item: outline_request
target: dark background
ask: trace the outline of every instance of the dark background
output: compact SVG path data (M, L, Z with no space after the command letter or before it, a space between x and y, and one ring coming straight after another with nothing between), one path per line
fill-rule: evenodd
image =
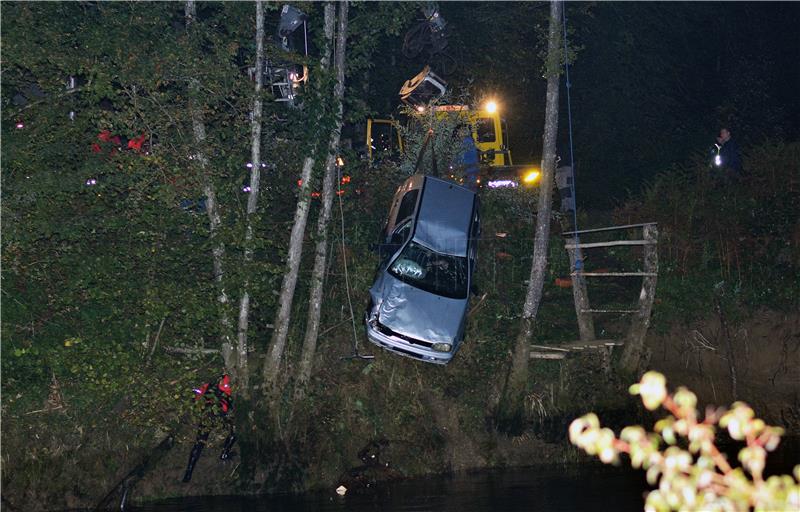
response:
M793 2L570 2L566 4L568 43L577 53L570 70L578 197L584 206L610 207L636 192L646 180L677 165L686 165L706 154L721 126L728 125L742 148L770 139L797 140L800 127L799 73L800 41L800 5ZM441 2L440 9L450 31L445 55L404 58L395 38L386 40L369 82L369 104L375 113L388 114L396 108L398 87L426 64L448 81L452 91L467 91L475 102L488 95L499 98L511 132L511 147L516 163L538 163L540 159L545 95L541 66L548 7L546 3L472 2ZM566 163L569 159L566 88L562 77L559 152Z

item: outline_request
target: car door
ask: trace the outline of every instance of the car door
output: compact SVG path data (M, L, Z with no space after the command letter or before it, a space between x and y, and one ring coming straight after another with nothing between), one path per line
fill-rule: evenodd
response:
M410 178L401 185L395 195L384 230L382 243L385 243L397 225L415 214L424 179L423 175L418 175Z
M476 195L474 204L469 236L469 248L468 253L469 263L468 276L470 288L473 288L474 273L477 263L477 256L478 242L481 232L481 224L479 206L480 208L479 199Z

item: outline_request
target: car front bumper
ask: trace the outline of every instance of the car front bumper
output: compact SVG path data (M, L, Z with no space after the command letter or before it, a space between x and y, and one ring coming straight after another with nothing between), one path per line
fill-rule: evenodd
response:
M368 313L365 317L365 324L368 341L382 348L403 356L430 363L445 365L451 361L456 351L456 345L453 343L450 352L443 352L435 351L427 347L420 344L411 342L395 334L389 334L381 331L390 331L389 329L378 325L377 321L373 316Z

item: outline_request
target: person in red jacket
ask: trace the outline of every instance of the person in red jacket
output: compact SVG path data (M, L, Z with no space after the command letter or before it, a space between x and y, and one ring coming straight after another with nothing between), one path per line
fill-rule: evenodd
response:
M190 482L194 468L204 448L214 424L221 420L228 433L223 446L223 450L220 459L224 461L230 458L232 448L236 440L236 436L233 423L229 416L233 406L231 395L231 384L230 377L226 374L221 376L215 381L210 381L193 390L196 402L202 400L204 409L203 418L200 423L195 443L190 453L188 464L182 482Z

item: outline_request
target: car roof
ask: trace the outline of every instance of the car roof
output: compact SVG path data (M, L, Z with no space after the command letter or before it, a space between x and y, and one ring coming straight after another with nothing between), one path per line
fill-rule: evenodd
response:
M466 256L470 225L476 194L471 191L457 184L437 178L426 176L415 229L414 240L437 252L457 256Z

